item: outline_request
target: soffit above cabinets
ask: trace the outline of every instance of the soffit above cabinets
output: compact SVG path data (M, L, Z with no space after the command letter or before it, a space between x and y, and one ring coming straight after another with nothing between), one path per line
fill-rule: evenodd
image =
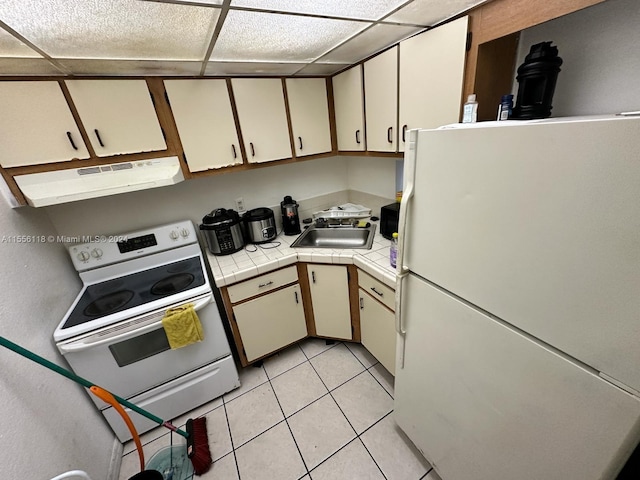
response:
M488 0L128 0L1 0L0 5L0 75L128 76L132 75L193 76L289 75L294 76L331 75L400 41Z

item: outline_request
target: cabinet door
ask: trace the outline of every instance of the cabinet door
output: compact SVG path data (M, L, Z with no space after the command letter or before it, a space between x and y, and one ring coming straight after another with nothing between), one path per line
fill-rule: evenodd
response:
M165 80L164 84L171 106L190 171L194 172L234 165L242 163L241 152L226 81L221 79L198 79L196 80Z
M347 151L365 151L364 130L364 123L362 87L362 70L360 65L358 65L332 78L336 123L338 150Z
M361 342L374 357L393 375L395 375L396 338L394 313L372 297L361 288L359 292L360 308L360 316Z
M100 157L123 154L166 150L166 144L146 82L142 80L67 80L65 82L96 154Z
M24 82L0 82L0 103L2 107L2 115L0 115L0 164L4 167L10 167L66 161L73 159L87 159L89 155L77 126L58 83L53 80Z
M307 331L300 288L297 284L233 307L234 314L248 361L252 361L277 350L307 336Z
M316 330L317 335L336 338L351 339L352 335L347 267L342 265L313 265L307 266Z
M411 38L400 43L399 66L399 124L400 132L399 149L404 152L406 134L406 130L417 128L434 128L459 121L463 86L468 17L464 17Z
M328 104L326 86L326 80L322 78L299 78L295 79L289 78L286 83L296 157L328 152L332 150L331 141Z
M395 152L397 148L398 85L398 47L396 46L364 63L364 72L367 150L376 151Z
M231 81L243 139L249 163L257 163L288 158L292 157L291 146L287 121L282 83L281 79L239 79L235 78Z

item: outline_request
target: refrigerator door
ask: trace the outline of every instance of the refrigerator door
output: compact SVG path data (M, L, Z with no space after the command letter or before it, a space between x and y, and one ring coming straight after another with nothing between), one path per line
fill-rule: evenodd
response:
M640 400L605 381L590 371L532 340L411 274L405 280L404 292L406 340L404 369L397 368L395 380L395 419L444 480L485 480L508 479L528 480L609 479L614 477L640 438Z
M640 118L611 117L576 121L537 122L461 129L419 131L416 142L415 189L409 203L403 267L412 271L626 385L640 392L640 321L640 225Z

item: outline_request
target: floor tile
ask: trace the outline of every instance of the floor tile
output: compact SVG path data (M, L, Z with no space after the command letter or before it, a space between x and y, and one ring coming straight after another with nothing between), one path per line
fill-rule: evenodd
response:
M262 366L258 367L250 365L250 366L238 369L239 371L240 387L224 395L223 400L227 402L262 384L268 380L265 370Z
M140 472L140 463L138 454L134 445L134 451L123 456L119 476L119 480L127 480L131 477ZM171 444L171 439L169 433L143 446L143 450L146 464L153 455L161 449ZM174 434L173 444L182 444L184 442L176 438L176 434Z
M238 467L242 480L297 480L307 472L286 422L282 422L236 450L236 455Z
M305 362L275 378L271 382L273 388L286 418L329 392L315 371L309 363Z
M346 383L334 390L332 394L336 402L357 433L360 434L368 428L393 410L393 400L367 370Z
M332 344L327 344L325 339L315 338L308 338L299 343L300 347L306 356L309 359L329 349L333 348L342 343L338 341Z
M360 437L367 449L383 472L387 480L398 480L419 479L431 468L429 464L393 420L393 414L390 414L367 431Z
M284 419L282 412L278 404L272 388L270 384L266 383L235 399L225 404L233 445L235 449L274 425Z
M433 469L424 477L422 478L425 480L441 480L441 478Z
M143 446L156 440L164 436L168 436L171 432L165 427L159 426L145 433L140 435L140 439ZM125 455L136 450L136 446L132 439L125 443L123 447L123 455Z
M393 398L394 395L394 377L386 369L383 365L379 363L369 368L369 371L383 387Z
M232 445L224 406L221 406L205 415L209 446L213 460L215 461L226 455L232 451Z
M347 347L366 368L369 368L379 362L371 353L370 354L362 344L358 343L354 343L346 342L345 344Z
M223 402L221 397L218 398L199 407L191 411L172 420L172 423L176 426L182 429L186 423L187 420L191 418L192 419L204 416L210 412L222 406Z
M296 344L270 357L263 362L264 368L269 378L272 379L298 365L306 361L306 357L298 345Z
M207 480L239 480L235 458L233 453L230 453L222 458L214 462L209 471L198 477L194 477L194 479Z
M329 390L333 389L365 370L361 364L343 343L333 348L324 352L310 360L311 363Z
M375 463L359 439L355 439L345 447L332 456L311 472L312 480L384 480L384 477Z
M312 469L352 440L355 436L355 433L329 394L319 400L306 407L292 416L288 420L292 432L308 468Z

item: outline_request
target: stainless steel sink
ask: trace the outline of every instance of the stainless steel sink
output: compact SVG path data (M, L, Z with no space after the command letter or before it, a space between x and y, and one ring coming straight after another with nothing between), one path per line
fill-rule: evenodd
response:
M341 248L356 249L370 249L373 243L376 225L372 225L365 228L340 227L336 228L329 227L321 228L311 227L305 231L295 240L291 246L297 248L332 248L337 249Z

